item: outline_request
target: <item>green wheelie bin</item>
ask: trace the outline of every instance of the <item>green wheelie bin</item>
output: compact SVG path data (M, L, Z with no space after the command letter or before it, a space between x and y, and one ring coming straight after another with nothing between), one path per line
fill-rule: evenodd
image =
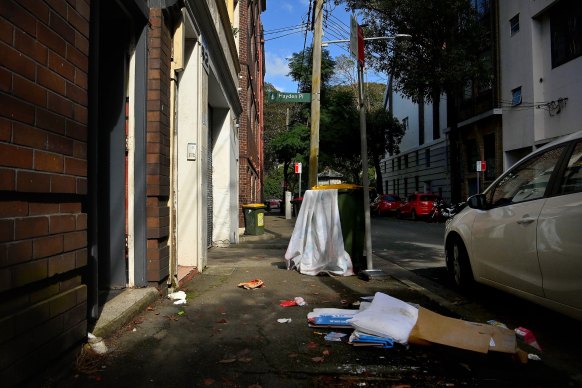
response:
M334 185L322 185L313 187L314 190L334 189L338 189L338 206L339 212L345 251L350 255L354 269L356 273L366 268L366 262L363 254L365 242L365 223L364 206L363 187L358 185L350 184L336 184Z
M245 235L260 235L264 234L264 216L266 208L265 204L246 204L242 205L244 217L245 227Z

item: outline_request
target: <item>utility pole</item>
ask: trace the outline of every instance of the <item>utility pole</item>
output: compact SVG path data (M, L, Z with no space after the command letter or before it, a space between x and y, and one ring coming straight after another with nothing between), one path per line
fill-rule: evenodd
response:
M321 88L321 56L322 32L323 26L322 22L323 14L323 4L324 0L316 0L314 12L314 35L312 51L313 58L312 73L312 90L311 113L311 135L308 182L309 188L317 185L319 142L320 108L321 96L320 92Z

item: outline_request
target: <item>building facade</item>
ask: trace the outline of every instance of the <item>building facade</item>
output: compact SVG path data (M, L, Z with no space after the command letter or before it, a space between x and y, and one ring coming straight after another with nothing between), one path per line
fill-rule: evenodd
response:
M438 128L434 128L433 119L434 104L416 104L409 99L394 91L390 79L385 98L385 108L390 111L405 127L405 133L399 147L399 154L389 155L380 162L381 167L384 193L394 194L404 198L413 193L436 193L446 200L450 200L450 182L448 150L446 139L447 118L446 111L446 98L442 97L436 109L440 110Z
M263 113L264 91L263 81L265 70L263 28L260 19L261 13L266 10L266 0L239 0L235 2L238 12L239 25L237 33L240 62L241 66L240 81L240 94L243 105L243 113L238 123L238 128L240 140L239 179L239 224L244 227L244 218L242 212L242 205L252 203L263 202L263 140L264 124Z
M439 105L440 128L436 128L432 119L434 106L430 104L416 104L392 92L390 85L387 89L387 107L406 127L406 133L401 143L399 155L389 155L381 163L383 174L384 191L404 196L416 192L434 192L447 201L456 202L463 201L469 196L476 193L488 185L503 171L502 138L502 110L499 105L499 57L497 41L498 27L498 6L496 0L473 0L472 3L488 36L489 44L481 54L482 58L490 63L492 71L490 83L478 85L468 80L462 93L453 100L448 96L442 96ZM477 161L486 161L486 168L484 172L477 171Z
M48 366L54 360L76 351L92 329L104 303L128 288L155 286L162 296L188 273L206 268L208 248L238 242L239 224L240 124L248 121L253 129L252 169L260 183L262 167L262 78L264 74L262 40L253 40L252 66L247 66L251 101L241 100L242 69L237 45L235 9L241 8L237 2L221 0L49 0L27 1L8 0L0 2L0 187L0 380L7 386L16 386ZM252 12L248 24L257 33L261 31L259 17L266 4L250 1L244 5ZM259 190L251 199L259 201Z
M522 0L511 2L499 2L499 35L501 82L501 106L503 110L503 140L502 144L504 167L508 168L521 158L536 148L556 138L582 129L582 113L577 108L582 102L582 4L577 1L564 0L554 1L531 1Z

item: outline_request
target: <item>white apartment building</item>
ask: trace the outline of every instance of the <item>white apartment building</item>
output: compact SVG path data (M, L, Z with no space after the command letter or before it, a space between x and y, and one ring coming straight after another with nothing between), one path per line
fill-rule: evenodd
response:
M582 36L582 0L515 0L499 2L500 93L502 113L504 169L506 169L532 150L556 138L582 129Z

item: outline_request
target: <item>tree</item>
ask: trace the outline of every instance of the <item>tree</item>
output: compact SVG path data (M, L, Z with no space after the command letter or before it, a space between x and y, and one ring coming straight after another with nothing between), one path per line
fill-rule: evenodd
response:
M301 161L305 160L305 155L309 149L309 130L306 125L296 124L287 131L279 132L265 144L265 148L268 149L268 152L277 155L278 160L283 166L283 177L285 183L290 183L289 174L289 168L294 161Z
M290 71L289 74L292 78L292 79L298 83L300 92L307 93L311 93L312 75L312 48L306 48L300 52L292 54L289 64ZM322 92L329 84L334 72L335 62L331 57L329 51L325 49L322 49L321 72L321 88Z
M271 173L272 170L277 168L278 164L278 157L268 146L271 140L279 134L279 133L287 131L286 123L287 115L287 109L292 108L291 104L271 101L267 100L264 105L264 129L263 140L266 145L264 152L264 169L267 173L267 175ZM271 83L265 83L265 93L276 92L278 91Z
M361 162L358 112L355 97L351 89L344 87L331 87L328 92L328 97L326 103L321 108L320 131L320 160L323 165L342 173L345 177L349 177L352 182L358 182L361 169Z
M367 26L365 36L393 36L397 34L409 34L413 36L410 41L394 40L376 40L367 42L367 54L374 52L374 56L368 55L366 59L368 64L378 71L392 74L396 80L395 89L419 104L426 102L433 102L433 128L439 129L439 103L442 92L447 95L449 106L450 137L451 149L450 156L451 176L457 176L458 160L456 125L457 121L458 99L465 87L470 82L476 86L490 84L493 78L491 55L487 52L491 45L483 23L489 9L487 5L475 9L469 0L441 0L437 1L415 0L372 0L364 2L357 0L336 0L336 3L345 2L349 8L358 8ZM453 197L458 195L457 180L452 178L451 185Z
M405 128L397 119L393 117L392 113L381 107L369 113L367 118L368 152L372 160L376 175L375 181L377 182L376 189L379 194L383 194L382 176L380 162L386 153L395 154L399 152L399 145L405 132Z

